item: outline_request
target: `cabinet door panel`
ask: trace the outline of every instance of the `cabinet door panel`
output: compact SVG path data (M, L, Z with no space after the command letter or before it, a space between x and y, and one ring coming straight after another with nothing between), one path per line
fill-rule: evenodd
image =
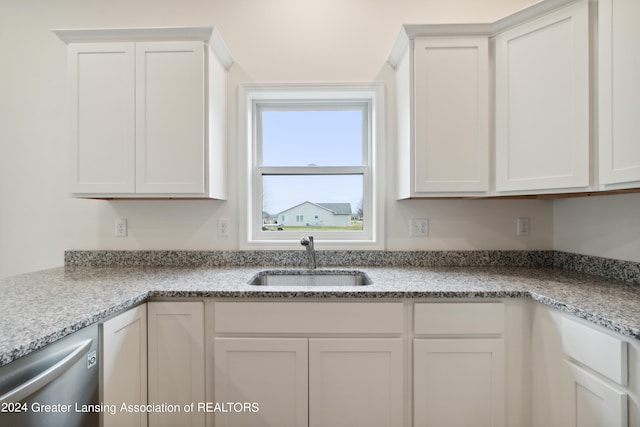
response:
M135 169L134 160L135 148L134 99L135 74L134 43L88 43L70 45L68 50L71 129L71 193L132 193L135 189Z
M205 381L204 316L204 307L202 302L149 302L148 307L149 392L149 402L179 405L182 409L183 405L205 401ZM204 412L192 412L173 412L149 413L149 425L154 426L205 426Z
M136 44L136 72L137 76L136 97L136 192L141 193L203 193L205 189L205 125L205 87L204 44L200 42L151 42Z
M582 1L551 14L502 33L496 36L496 190L501 191L556 189L589 186L589 38L588 1Z
M403 341L399 339L311 339L309 345L309 427L391 427L403 425Z
M275 338L215 338L215 402L243 402L259 404L259 411L234 413L216 412L216 426L233 427L304 427L308 425L308 340L304 338L281 339Z
M414 339L414 422L416 427L440 426L461 427L501 427L505 425L505 367L504 342L500 339Z
M415 120L415 192L488 191L489 146L488 67L488 41L486 37L469 37L439 38L417 38L414 43Z
M633 0L600 0L598 4L599 70L599 149L600 173L599 178L601 184L611 184L640 181L640 145L637 140L640 133L640 121L637 116L640 106L640 84L637 79L640 74L640 27L637 20L640 15L640 2Z
M145 427L147 423L146 413L119 411L120 406L124 403L128 405L147 404L147 318L146 305L141 305L117 316L101 324L102 349L101 395L102 403L114 405L119 409L113 414L101 413L103 427Z
M569 387L571 395L571 403L567 413L570 417L568 426L575 427L627 427L627 394L612 387L593 375L567 361L570 379Z

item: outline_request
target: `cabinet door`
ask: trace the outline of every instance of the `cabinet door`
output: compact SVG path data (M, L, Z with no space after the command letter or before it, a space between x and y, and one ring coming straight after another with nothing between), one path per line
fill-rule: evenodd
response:
M403 425L404 398L403 341L399 339L309 339L309 427L391 427Z
M84 43L70 45L68 49L71 131L71 153L70 190L74 193L132 193L135 189L135 122L135 63L133 43Z
M215 338L215 402L236 402L259 405L259 412L243 411L228 413L217 411L215 420L216 426L233 427L266 427L270 426L287 427L304 427L308 425L308 340L304 338L279 339L275 338Z
M204 46L203 42L150 42L136 43L136 193L187 193L202 194L205 190L205 111L205 79Z
M120 407L123 403L130 405L147 403L147 318L146 305L141 305L105 322L101 325L102 349L101 378L101 399L105 404L114 405L119 409L113 415L106 413L101 414L103 427L143 427L147 425L147 413L140 413L120 411Z
M205 401L205 359L204 336L204 306L202 302L149 302L148 307L148 397L150 402L180 405L181 412L161 412L149 414L149 425L154 426L205 426L205 413L196 411L191 413L182 411L183 405Z
M589 183L589 35L588 2L583 0L538 19L521 25L496 36L496 191L546 190L587 187Z
M417 38L414 42L414 80L415 114L414 118L415 138L414 154L415 182L415 192L468 192L487 191L489 187L489 112L488 37L438 37L434 38Z
M500 339L414 339L414 426L419 427L442 426L461 427L501 427L505 425L505 367L504 342Z
M636 0L600 0L598 4L599 70L599 152L600 172L599 179L601 184L611 184L640 181L640 121L637 116L640 109L640 83L638 79L640 72L640 27L637 20L640 15L640 3Z
M609 385L602 380L571 363L567 362L570 379L569 388L570 396L570 403L567 413L570 418L568 426L573 427L627 427L627 394Z

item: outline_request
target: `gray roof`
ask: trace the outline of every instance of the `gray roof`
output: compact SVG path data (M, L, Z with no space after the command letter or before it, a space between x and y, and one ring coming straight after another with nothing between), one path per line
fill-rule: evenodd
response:
M316 203L316 204L325 208L337 214L352 214L352 210L351 205L350 203Z

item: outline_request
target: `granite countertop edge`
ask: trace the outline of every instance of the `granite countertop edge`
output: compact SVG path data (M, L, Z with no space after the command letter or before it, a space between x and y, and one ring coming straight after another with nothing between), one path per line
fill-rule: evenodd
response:
M348 267L366 272L373 279L373 285L347 288L261 287L252 286L247 283L257 272L269 268L261 267L166 267L71 267L67 266L17 276L0 280L0 312L4 313L0 323L0 367L82 328L104 320L122 311L148 301L167 298L245 298L268 299L276 298L327 299L389 299L527 298L576 316L631 338L640 339L640 291L637 286L586 274L569 272L552 268L524 267Z

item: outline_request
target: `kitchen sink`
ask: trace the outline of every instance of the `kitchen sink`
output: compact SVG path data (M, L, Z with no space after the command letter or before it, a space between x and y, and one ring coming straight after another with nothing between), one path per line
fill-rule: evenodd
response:
M250 285L271 286L359 286L370 285L372 281L365 272L354 270L298 270L285 269L281 270L268 270L257 273L249 282Z

